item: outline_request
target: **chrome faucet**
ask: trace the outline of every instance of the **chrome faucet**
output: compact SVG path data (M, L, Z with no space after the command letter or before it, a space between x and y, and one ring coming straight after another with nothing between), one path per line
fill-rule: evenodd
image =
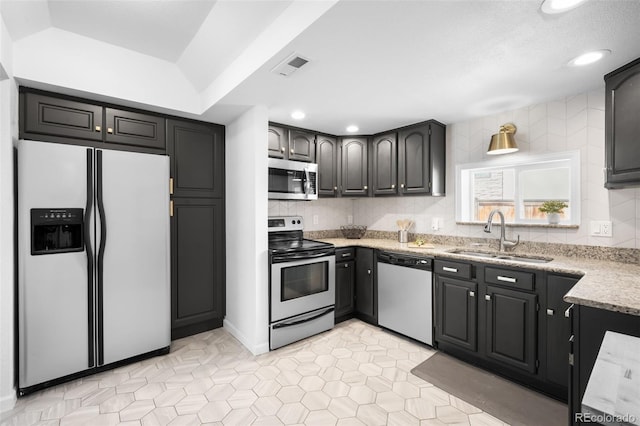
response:
M499 251L503 252L508 248L512 248L519 244L519 234L516 241L507 240L505 236L505 221L503 213L499 209L494 209L489 214L487 223L484 227L484 232L489 233L491 232L493 216L497 212L500 219L501 225L501 230L499 242Z

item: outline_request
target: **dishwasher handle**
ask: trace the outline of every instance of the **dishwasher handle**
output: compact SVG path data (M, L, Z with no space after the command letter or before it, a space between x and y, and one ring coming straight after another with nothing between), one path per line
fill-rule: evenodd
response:
M405 256L401 254L386 252L379 252L377 258L379 262L386 263L394 265L401 266L416 268L426 270L432 270L432 258L421 258L417 257Z

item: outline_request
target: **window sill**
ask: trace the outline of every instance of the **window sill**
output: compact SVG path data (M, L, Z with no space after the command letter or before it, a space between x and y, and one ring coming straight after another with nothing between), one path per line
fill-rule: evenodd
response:
M559 224L537 223L505 223L506 227L529 228L542 228L565 229L579 229L579 225L565 224ZM456 224L461 225L470 225L477 226L486 224L486 222L466 222L456 221ZM499 222L494 222L493 225L496 226L500 226Z

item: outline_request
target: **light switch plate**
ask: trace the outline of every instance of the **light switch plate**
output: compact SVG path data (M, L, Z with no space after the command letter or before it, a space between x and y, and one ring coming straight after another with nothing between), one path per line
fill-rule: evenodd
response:
M590 221L590 236L608 237L612 237L612 221Z

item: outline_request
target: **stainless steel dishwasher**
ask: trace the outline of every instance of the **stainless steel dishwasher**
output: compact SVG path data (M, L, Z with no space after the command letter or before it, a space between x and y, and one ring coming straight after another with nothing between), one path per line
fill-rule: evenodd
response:
M393 252L379 251L377 257L378 299L378 319L379 325L429 345L433 345L432 284L432 268L433 258L416 256Z

